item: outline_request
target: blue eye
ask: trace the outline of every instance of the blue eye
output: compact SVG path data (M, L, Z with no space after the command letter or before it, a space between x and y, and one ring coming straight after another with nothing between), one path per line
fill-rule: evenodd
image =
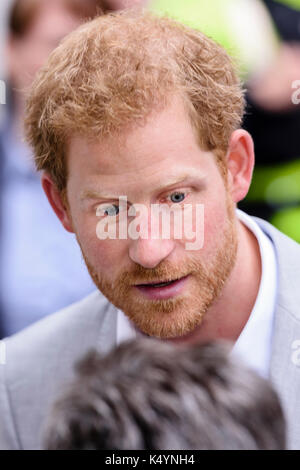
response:
M180 192L177 192L173 193L170 197L171 201L174 203L178 203L182 202L185 198L185 193Z
M111 216L111 217L116 216L119 214L119 206L113 204L109 206L107 206L104 210L104 215Z

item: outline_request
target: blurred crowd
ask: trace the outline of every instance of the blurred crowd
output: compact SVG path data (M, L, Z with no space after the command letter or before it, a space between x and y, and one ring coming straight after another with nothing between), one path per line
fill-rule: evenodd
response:
M2 28L6 30L6 37L2 49L4 55L1 59L4 69L0 78L6 89L6 104L1 104L0 155L0 337L9 336L41 318L82 298L95 288L88 274L74 236L63 229L48 203L41 187L39 176L34 169L30 150L23 141L23 122L26 90L32 82L35 75L53 49L58 45L62 38L89 18L115 10L142 5L160 14L168 14L204 32L222 44L235 58L245 84L247 104L244 126L253 136L256 153L256 165L250 192L240 207L250 214L265 218L300 243L300 106L293 99L300 76L300 0L209 0L152 0L39 0L9 0L6 14L2 19Z

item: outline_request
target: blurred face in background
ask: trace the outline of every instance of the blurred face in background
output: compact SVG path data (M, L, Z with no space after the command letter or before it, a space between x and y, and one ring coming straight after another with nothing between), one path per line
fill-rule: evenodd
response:
M145 6L151 1L149 0L103 0L103 5L105 9L113 11L120 10L128 8L132 8L138 6Z
M11 16L7 55L8 75L10 82L14 89L21 90L30 85L39 69L44 63L54 48L58 45L62 38L75 29L82 23L84 16L95 13L95 8L91 8L92 3L88 0L75 1L67 0L19 0L14 5ZM96 2L92 2L94 7Z

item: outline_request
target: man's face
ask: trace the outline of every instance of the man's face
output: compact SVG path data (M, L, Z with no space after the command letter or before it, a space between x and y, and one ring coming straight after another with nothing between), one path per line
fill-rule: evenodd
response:
M224 181L212 153L201 150L183 105L174 101L171 106L161 112L152 114L147 123L101 141L90 141L81 137L70 138L68 149L68 177L67 192L72 226L75 232L90 274L100 291L129 317L140 330L149 335L164 338L178 337L189 333L201 324L204 315L220 293L235 263L237 247L237 238L233 203L226 189ZM150 209L153 204L181 207L189 203L193 209L192 221L193 231L196 226L196 208L198 204L204 206L203 234L204 242L202 248L195 250L186 249L187 240L184 235L179 239L174 237L172 230L169 239L162 237L155 239L148 221L151 213ZM96 234L96 228L100 219L115 221L128 214L123 207L117 216L118 196L127 196L127 207L142 203L148 212L143 213L141 229L143 236L136 239L99 239ZM104 203L107 210L96 212ZM158 287L157 284L173 281L168 285Z

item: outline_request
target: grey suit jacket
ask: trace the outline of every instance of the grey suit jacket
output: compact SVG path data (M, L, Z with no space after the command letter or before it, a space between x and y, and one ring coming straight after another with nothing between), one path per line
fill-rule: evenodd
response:
M43 427L43 421L51 403L62 385L73 376L73 363L92 347L104 352L109 351L116 343L116 330L117 310L97 291L85 299L44 319L6 340L6 365L0 365L0 449L39 449L41 445L41 435ZM275 387L279 393L285 410L288 423L288 448L293 449L300 449L300 397L300 348L300 246L266 222L255 219L274 242L279 266L279 286L275 317L270 375Z

